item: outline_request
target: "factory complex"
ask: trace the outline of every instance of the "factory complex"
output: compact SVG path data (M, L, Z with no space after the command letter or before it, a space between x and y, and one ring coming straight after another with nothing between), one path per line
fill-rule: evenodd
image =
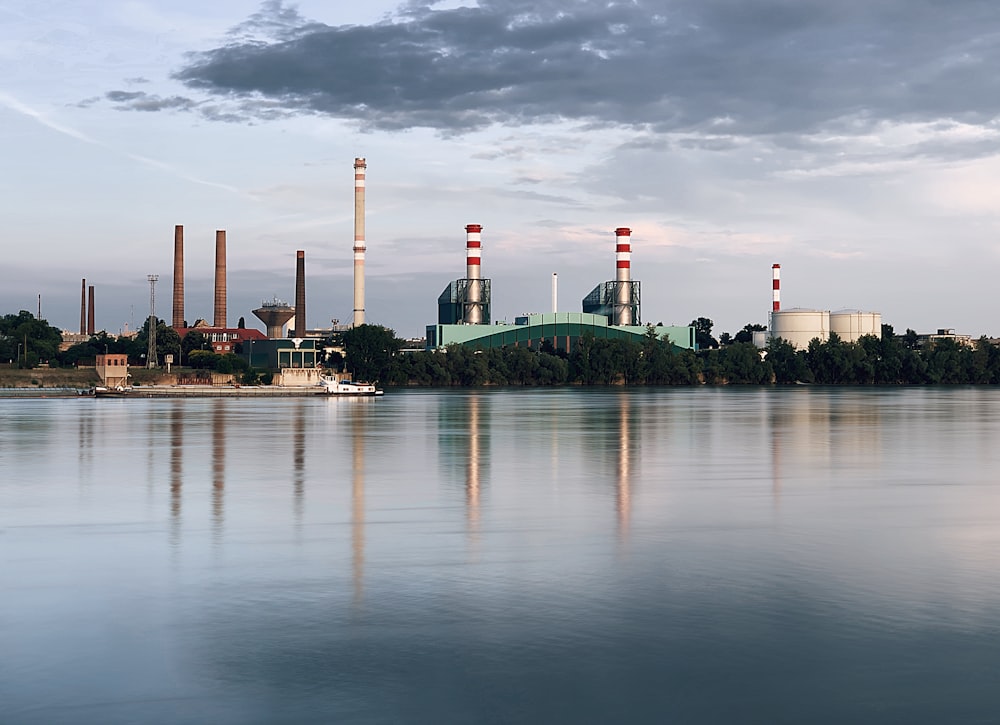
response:
M518 346L540 349L547 345L556 351L570 353L587 333L598 339L642 340L652 329L657 337L680 349L696 349L694 327L642 326L640 311L640 283L631 279L631 230L624 227L616 228L616 279L599 285L582 300L583 312L558 312L557 274L552 277L552 313L527 314L515 318L514 324L490 324L492 281L481 277L482 225L473 224L466 227L466 277L451 282L438 298L438 323L426 327L426 349L441 349L454 344L485 349Z
M466 227L465 276L449 283L437 299L437 322L427 325L424 350L446 350L452 344L481 349L516 347L570 354L585 337L640 342L653 335L678 350L698 350L694 326L645 325L642 321L640 282L631 278L631 228L615 228L615 279L599 283L581 301L581 312L558 309L558 274L552 273L552 311L517 315L512 324L492 322L492 280L482 276L483 226L469 223ZM326 341L332 334L365 324L365 203L366 159L354 159L353 317L350 324L319 330L306 330L305 250L296 251L294 306L275 298L252 311L266 327L266 333L241 325L230 328L227 315L226 230L215 231L214 315L211 324L201 319L189 327L185 318L184 279L184 226L174 226L172 326L182 338L194 329L202 334L217 354L240 352L252 367L279 373L278 385L316 385ZM769 339L782 338L801 351L814 339L825 341L833 334L850 343L865 335L881 336L881 314L856 310L828 311L798 308L780 309L780 264L772 265L772 304L767 331L754 333L755 345L764 349ZM94 288L83 281L81 292L80 337L94 334ZM155 275L148 275L151 287L150 316L155 318ZM149 366L156 365L155 344L150 339Z

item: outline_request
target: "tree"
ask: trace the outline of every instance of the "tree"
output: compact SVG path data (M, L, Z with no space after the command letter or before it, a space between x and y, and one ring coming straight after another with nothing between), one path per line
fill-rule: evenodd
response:
M770 383L773 376L772 366L767 362L761 359L761 351L750 342L737 342L721 351L722 359L721 365L723 378L730 384L759 384Z
M786 384L800 382L810 382L814 379L806 363L804 354L796 350L792 344L781 337L769 339L767 349L767 360L770 364L774 373L775 382L779 384Z
M718 347L718 342L711 334L714 323L711 319L704 317L700 317L691 322L690 326L695 327L696 343L699 349L706 349Z
M351 371L355 379L373 381L386 380L390 378L392 360L402 346L402 341L397 338L394 330L378 325L358 325L343 333L343 340L345 348L346 368Z
M198 351L209 349L207 338L199 330L189 330L181 341L181 351L182 359L179 364L190 364L190 357L193 351Z
M753 342L753 332L764 331L768 330L765 326L758 323L747 323L736 335L734 339L735 342Z
M162 319L156 318L156 363L162 362L165 355L170 354L181 356L181 339L178 333L171 327L167 326ZM135 364L143 362L148 351L149 330L150 321L148 317L142 329L137 335L129 346L128 353L131 361Z
M220 356L211 350L202 350L192 350L187 357L187 361L189 366L196 369L216 369L216 361Z
M22 310L16 315L8 314L0 318L0 360L20 361L22 367L34 367L40 361L48 361L57 359L59 345L62 340L61 332L44 320L38 319L30 312Z
M78 343L61 352L56 356L61 367L72 367L80 364L91 365L96 364L96 356L102 354L127 354L131 340L123 337L110 337L103 330L84 342Z

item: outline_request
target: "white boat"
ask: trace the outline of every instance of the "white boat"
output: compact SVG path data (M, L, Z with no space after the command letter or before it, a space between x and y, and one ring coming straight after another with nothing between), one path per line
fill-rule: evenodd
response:
M383 395L384 391L377 388L374 384L360 381L341 380L331 377L323 376L317 384L323 388L323 393L334 396L340 395L347 396L374 396Z

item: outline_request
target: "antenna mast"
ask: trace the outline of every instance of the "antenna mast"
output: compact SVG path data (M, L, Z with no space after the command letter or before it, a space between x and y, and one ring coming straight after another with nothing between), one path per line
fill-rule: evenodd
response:
M155 285L158 280L158 275L152 274L146 276L150 284L150 309L148 333L147 368L152 369L156 363L156 329L155 306Z

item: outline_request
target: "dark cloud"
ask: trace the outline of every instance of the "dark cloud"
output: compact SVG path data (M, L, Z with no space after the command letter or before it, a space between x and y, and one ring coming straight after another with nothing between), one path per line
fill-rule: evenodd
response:
M1000 114L1000 45L992 39L997 26L995 4L982 0L960 0L944 5L933 0L885 0L881 2L806 0L482 0L476 8L437 9L425 3L404 5L396 16L368 26L331 26L305 19L280 0L272 0L234 30L228 45L192 55L175 76L189 88L238 104L238 114L268 117L276 105L290 113L314 113L355 120L371 128L398 129L423 126L454 134L494 124L512 125L566 119L598 125L630 126L660 131L708 131L719 136L808 132L841 121L871 125L882 120L930 120L946 117L979 124Z
M131 110L152 112L166 110L191 110L198 106L198 102L191 99L179 96L163 97L153 94L148 94L144 92L128 91L111 91L106 94L106 98L114 103L119 104Z

